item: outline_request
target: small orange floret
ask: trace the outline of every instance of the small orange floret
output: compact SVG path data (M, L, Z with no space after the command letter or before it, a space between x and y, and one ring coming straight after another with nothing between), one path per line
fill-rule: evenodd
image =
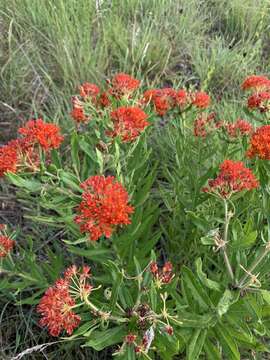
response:
M264 125L257 129L253 134L250 141L250 146L247 152L247 157L252 158L257 157L264 160L270 160L270 125Z
M246 90L253 89L257 91L259 90L266 89L270 89L270 81L267 77L263 76L251 75L245 79L241 86L242 90Z

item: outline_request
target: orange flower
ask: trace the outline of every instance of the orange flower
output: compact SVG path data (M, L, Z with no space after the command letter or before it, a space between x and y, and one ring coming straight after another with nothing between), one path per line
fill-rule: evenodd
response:
M194 123L194 136L199 137L205 137L211 133L212 131L217 129L218 127L218 123L215 123L215 118L216 114L214 113L212 113L207 116L203 114L200 114Z
M48 288L41 300L37 308L37 312L41 314L42 318L39 322L41 326L46 326L52 336L57 336L64 330L66 330L67 334L71 335L74 329L78 327L81 319L80 316L75 313L73 309L76 304L74 299L79 297L83 298L84 295L88 296L92 290L92 286L88 283L88 279L90 276L90 268L85 265L80 272L75 265L73 265L65 271L64 278L58 279L52 287Z
M204 109L208 107L210 104L211 100L208 94L204 92L197 92L192 95L192 104L198 108L200 109Z
M41 118L36 120L30 120L26 123L24 127L20 128L18 132L24 136L25 142L32 146L38 144L46 151L58 148L63 140L63 137L61 136L59 127L55 125L50 123L45 123Z
M10 172L15 173L17 169L18 158L17 153L17 149L12 143L8 143L8 144L1 147L0 150L0 177L4 176L5 173L9 171Z
M270 108L270 93L268 92L261 92L251 95L248 99L248 101L247 105L249 109L257 109L261 112L265 112L269 110Z
M111 88L109 89L109 93L114 96L118 98L126 95L130 95L139 87L140 83L140 81L134 78L127 74L123 73L120 73L115 75L111 82Z
M163 116L176 105L177 101L180 106L181 100L181 94L176 95L178 94L177 93L173 88L165 88L161 89L152 89L148 90L144 93L143 98L144 103L151 103L154 105L155 111L159 114L157 115Z
M270 89L270 81L267 77L263 76L262 76L250 75L252 76L247 77L243 83L242 83L241 87L243 90L247 90L252 89L256 90L256 91L264 89Z
M113 137L119 136L123 142L130 142L136 139L141 133L150 123L146 121L147 117L146 113L138 107L119 107L111 113L111 117L114 127L113 131L108 131L107 134L108 136Z
M99 93L100 93L100 89L99 88L97 85L91 83L85 82L80 87L80 96L84 98L91 98L95 100Z
M256 130L253 134L250 141L250 146L247 152L247 156L250 158L258 157L258 158L266 160L270 160L270 125L264 125Z
M14 246L15 243L14 240L13 240L6 236L2 235L0 235L0 258L3 257L7 256L7 254L11 251Z
M235 123L231 123L226 125L226 129L230 137L234 138L240 135L241 136L247 135L246 136L253 134L253 129L252 125L248 122L242 119L238 119Z
M220 172L216 179L208 181L208 187L202 189L205 192L211 192L218 193L221 197L226 198L230 197L234 193L239 192L245 190L251 190L257 188L259 185L257 180L250 169L246 168L243 163L239 161L225 160L220 166Z
M82 197L82 201L78 209L79 214L75 218L75 222L79 224L82 233L89 233L91 241L96 241L103 235L108 238L112 235L117 226L130 224L129 215L134 212L134 208L128 204L128 194L122 185L118 182L117 182L113 176L106 177L97 175L91 177L81 184L81 186L84 191Z

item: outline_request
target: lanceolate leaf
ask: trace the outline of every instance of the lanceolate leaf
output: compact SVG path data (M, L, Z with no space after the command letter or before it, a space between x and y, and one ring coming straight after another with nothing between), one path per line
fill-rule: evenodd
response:
M182 272L182 279L185 291L185 292L190 294L191 295L190 299L192 298L194 302L197 302L199 306L202 310L206 310L213 306L212 302L207 293L200 282L197 279L189 268L185 267L183 267Z
M122 342L126 334L126 331L124 326L117 326L117 327L106 329L108 330L100 331L95 331L91 333L90 338L84 345L81 346L85 347L91 347L96 350L99 351L103 350L105 348L113 345Z
M229 330L224 325L218 324L215 328L216 333L221 346L224 354L228 359L233 360L240 360L240 354L237 346L234 340L231 336Z
M189 344L188 343L187 352L187 360L196 360L198 359L200 355L206 338L207 332L207 330L200 329L196 329L198 330L195 330Z
M202 267L202 262L201 258L198 258L195 263L196 267L197 274L200 280L207 288L212 289L217 291L221 291L221 285L218 283L212 280L208 279L206 274L203 272Z
M238 300L239 296L239 292L233 292L227 289L226 289L219 301L218 305L217 306L217 311L219 315L220 316L224 315L229 309L232 304Z

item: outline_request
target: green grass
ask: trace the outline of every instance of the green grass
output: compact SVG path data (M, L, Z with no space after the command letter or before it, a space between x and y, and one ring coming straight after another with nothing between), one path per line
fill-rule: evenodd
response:
M70 97L80 82L87 81L99 82L117 72L126 72L144 80L147 85L168 85L201 87L215 96L222 96L226 99L237 98L239 87L245 75L255 73L269 74L269 62L270 48L269 43L270 5L268 0L124 0L100 1L100 7L97 1L73 0L0 0L0 30L2 37L0 44L0 141L4 142L13 137L18 124L33 116L45 115L68 126L69 118ZM14 307L11 302L6 305L6 298L0 298L0 309L3 303L0 318L0 358L10 357L36 345L47 341L45 333L40 335L27 307ZM26 359L74 359L106 359L109 355L77 350L76 356L68 350L53 346L41 352L29 354ZM158 141L155 148L164 150L159 154L167 161L170 171L175 161L173 151L175 144L168 142L163 146L162 141ZM219 106L219 111L227 121L238 116L236 104L222 101ZM177 243L173 227L167 224L167 235L170 240L170 251L179 251L173 240ZM5 212L1 217L1 222L9 222L15 226L16 220ZM171 184L172 197L181 192L178 184ZM185 221L177 211L172 221ZM183 247L178 256L186 256L187 248ZM168 214L170 205L168 202L164 216ZM189 253L197 252L195 244ZM182 176L175 169L174 177ZM166 194L168 200L170 194Z
M4 124L8 121L14 123L45 112L49 117L64 120L70 97L77 85L83 81L99 81L118 71L123 71L144 79L149 83L200 85L215 93L237 93L239 84L245 75L258 72L267 74L269 62L269 30L269 2L265 0L258 1L248 0L212 1L148 0L102 1L98 8L95 1L71 0L46 1L32 0L0 0L0 25L3 38L0 45L1 87L0 104L1 120Z

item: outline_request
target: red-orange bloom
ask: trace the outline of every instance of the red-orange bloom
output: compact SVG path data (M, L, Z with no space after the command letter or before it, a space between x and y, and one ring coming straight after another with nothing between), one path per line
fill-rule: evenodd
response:
M187 104L188 98L187 92L183 89L181 89L177 91L176 96L176 100L177 106L178 104L180 108L182 108Z
M267 77L263 76L260 76L252 75L248 77L247 77L243 83L242 82L241 88L244 90L255 89L256 91L264 89L270 89L270 81Z
M261 159L268 160L270 160L270 125L264 125L256 130L253 134L250 141L250 146L247 152L247 156L250 158L257 157Z
M78 209L79 214L75 218L75 222L79 224L81 232L90 234L90 240L95 241L99 239L103 235L108 238L112 235L117 226L130 224L129 215L134 212L134 208L128 204L128 193L120 183L116 181L113 176L106 177L97 175L91 177L81 184L81 186L84 191L82 197L82 201Z
M159 269L157 263L155 262L151 262L150 265L150 271L155 279L162 284L166 284L170 283L174 276L173 271L173 267L171 262L166 262L162 268L163 269Z
M192 104L198 108L203 109L207 108L210 104L211 100L209 95L207 93L203 92L197 92L193 94L192 95Z
M125 338L125 342L128 344L132 344L136 341L137 337L135 334L129 333L131 334L128 334Z
M16 147L11 143L3 146L0 149L0 177L4 176L5 173L9 171L10 172L15 173L17 168L17 164L18 160L17 151Z
M99 88L97 85L91 83L85 82L80 87L80 96L84 98L91 98L95 100L99 93L100 93L100 89Z
M88 282L89 277L91 276L89 266L84 266L80 271L75 265L71 265L64 273L64 277L57 280L54 285L47 290L41 300L37 308L37 312L41 314L42 317L40 321L40 326L46 326L52 336L58 336L64 329L70 336L74 329L78 327L81 319L73 310L76 304L74 299L79 298L84 299L84 297L89 295L93 287Z
M136 139L141 133L149 124L147 120L147 115L144 111L137 107L119 107L111 113L111 117L113 124L114 129L110 132L106 132L108 136L113 137L119 136L123 142L130 142Z
M31 145L39 144L45 151L58 148L63 140L63 138L60 134L60 130L58 126L50 123L45 123L41 118L36 120L29 120L25 125L25 126L19 129L19 133L23 135L25 140Z
M161 89L152 89L148 90L144 93L143 98L145 103L151 103L154 105L155 111L159 114L157 115L163 116L176 105L177 101L177 92L172 88L165 88ZM180 96L178 100L180 101Z
M110 106L111 104L111 102L109 96L106 92L103 92L100 96L98 100L99 105L104 108Z
M109 90L110 94L115 96L117 97L121 97L125 95L129 95L133 93L139 86L140 85L140 81L134 78L127 74L123 73L120 73L115 75L111 82L111 87Z
M235 123L231 123L226 125L226 129L230 137L234 138L240 135L243 136L248 136L252 134L254 130L253 131L253 126L248 122L242 119L238 119Z
M55 285L47 290L41 300L37 308L37 312L41 314L42 316L40 323L41 326L47 326L51 335L54 336L59 336L62 330L66 330L66 331L70 336L74 329L78 327L81 319L72 309L75 305L75 300L70 296L69 291L69 285L67 281L63 280L55 283Z
M210 180L208 182L208 187L202 189L205 192L211 192L218 193L221 197L226 198L230 197L234 193L239 192L245 190L251 190L258 187L259 183L253 174L252 171L244 166L243 162L239 161L225 160L220 166L220 172L216 179Z
M269 110L270 108L270 93L268 92L258 92L260 93L256 93L250 96L248 99L247 105L249 109L257 109L261 112L265 112Z
M88 119L85 114L84 111L83 107L73 107L73 108L70 114L71 116L75 121L79 123L80 122L86 122Z
M200 114L196 120L194 122L194 136L199 137L205 137L222 126L222 122L215 122L215 118L216 114L211 112L208 116L204 114Z
M0 258L3 257L7 256L7 255L12 249L14 247L15 241L6 236L2 235L0 235Z

